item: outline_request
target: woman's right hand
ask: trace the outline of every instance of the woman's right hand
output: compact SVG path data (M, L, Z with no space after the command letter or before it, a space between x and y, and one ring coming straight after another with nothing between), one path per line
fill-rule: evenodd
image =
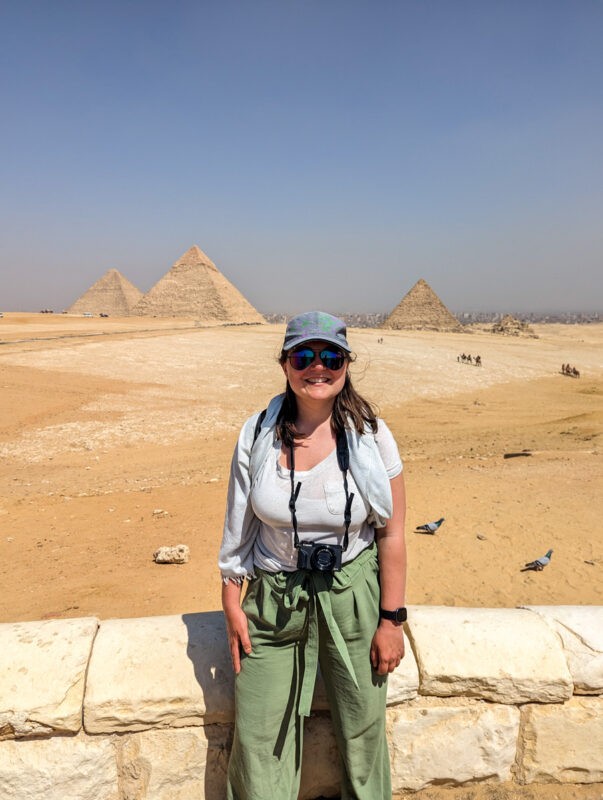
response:
M241 607L237 607L230 609L224 611L226 620L228 640L232 663L235 674L239 674L241 667L241 651L250 654L252 650L249 634L247 617Z
M252 650L249 634L247 618L240 605L242 588L241 584L234 581L226 581L222 587L222 604L226 622L228 640L232 663L235 674L239 674L241 667L241 651L250 654Z

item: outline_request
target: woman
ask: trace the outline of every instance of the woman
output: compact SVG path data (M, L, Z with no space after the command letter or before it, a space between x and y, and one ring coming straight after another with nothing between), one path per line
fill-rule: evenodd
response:
M391 800L389 761L385 729L386 676L396 668L404 654L403 632L406 561L404 539L405 501L402 466L391 432L352 386L348 370L352 358L344 322L328 314L314 311L294 317L287 326L280 362L286 378L286 393L273 399L264 413L254 415L243 425L232 461L225 526L219 562L223 580L223 603L236 686L235 735L228 769L228 800L296 800L299 787L304 716L309 715L318 662L327 690L342 766L342 799ZM241 590L245 577L250 583L241 608Z

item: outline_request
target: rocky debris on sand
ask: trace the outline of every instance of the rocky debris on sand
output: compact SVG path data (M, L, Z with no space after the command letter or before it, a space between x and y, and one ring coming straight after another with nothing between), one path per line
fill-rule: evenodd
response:
M153 554L153 558L156 563L165 564L178 564L187 563L190 558L190 551L188 546L183 544L179 544L174 546L163 546L158 548Z

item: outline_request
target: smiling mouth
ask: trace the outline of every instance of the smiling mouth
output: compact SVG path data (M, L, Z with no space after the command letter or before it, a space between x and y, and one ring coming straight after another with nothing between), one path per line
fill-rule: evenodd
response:
M321 377L319 378L308 378L305 380L309 383L313 384L324 383L328 383L329 379L325 377Z

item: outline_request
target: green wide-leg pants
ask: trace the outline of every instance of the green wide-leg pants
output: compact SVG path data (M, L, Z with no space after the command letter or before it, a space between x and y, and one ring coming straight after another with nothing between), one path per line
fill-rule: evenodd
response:
M270 573L259 570L250 585L242 605L249 621L252 653L243 657L241 671L235 681L236 712L234 738L228 772L227 800L296 800L299 789L303 734L303 717L309 715L318 661L326 685L342 768L342 800L391 800L389 757L385 729L386 678L376 674L370 665L370 644L378 623L379 590L376 548L374 544L338 572L329 574L302 571Z

